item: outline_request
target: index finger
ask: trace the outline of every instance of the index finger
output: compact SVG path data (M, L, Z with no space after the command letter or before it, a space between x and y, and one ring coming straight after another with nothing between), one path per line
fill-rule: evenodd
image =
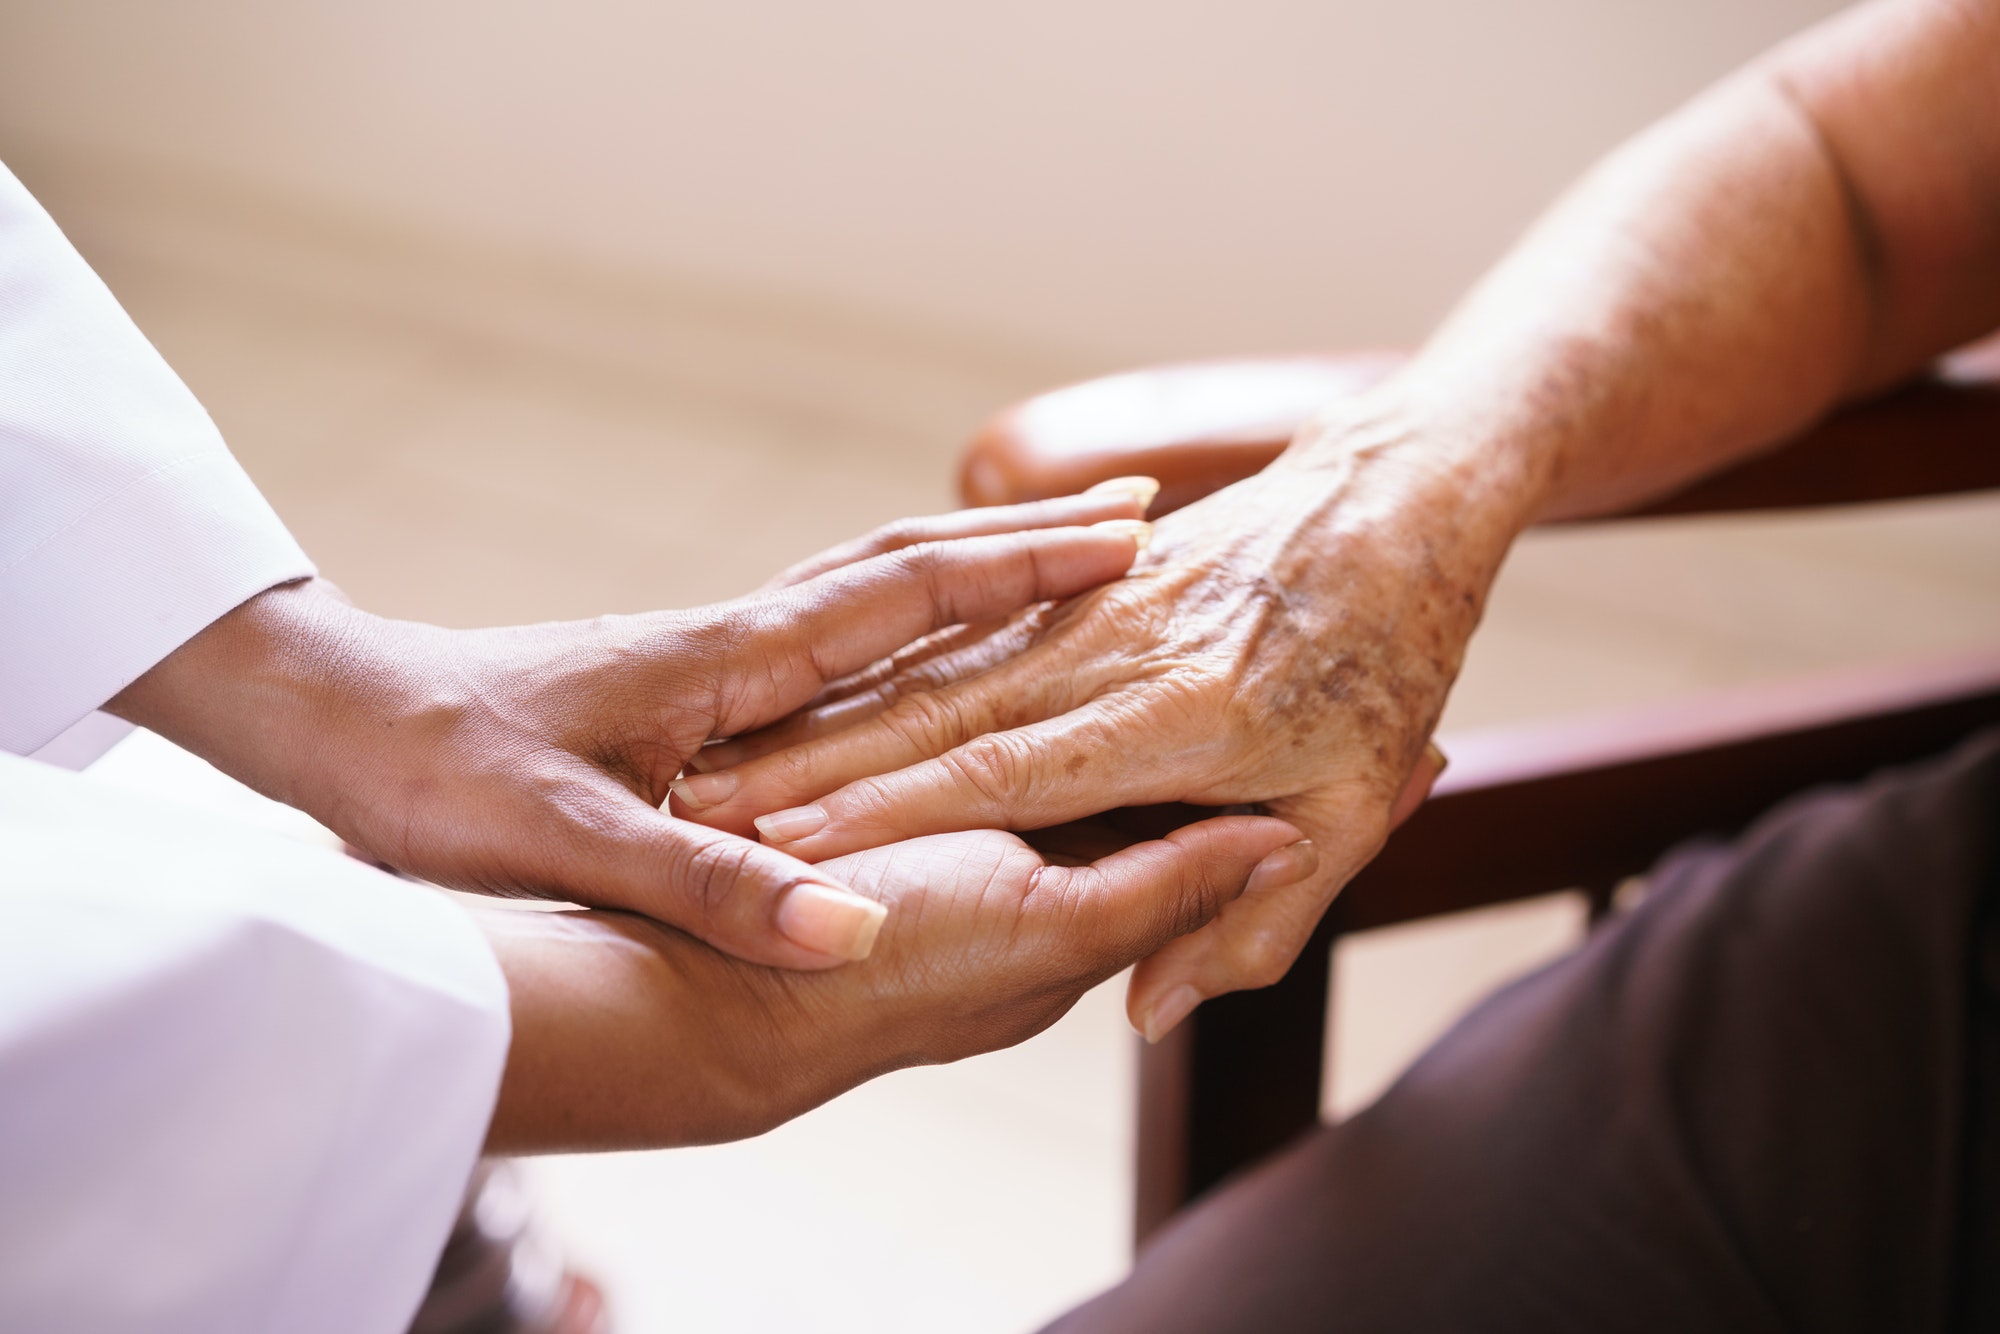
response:
M1137 476L1112 479L1079 494L1010 505L966 509L929 517L898 520L789 567L764 585L766 589L787 588L829 571L870 558L923 543L1046 528L1083 526L1114 519L1141 519L1160 487L1155 479Z
M866 666L926 634L955 625L993 619L1037 602L1066 598L1124 575L1146 543L1150 529L1140 520L1114 520L1084 528L1047 529L924 544L830 571L799 585L749 598L716 620L716 630L729 646L723 673L756 672L762 690L738 693L715 720L715 732L726 735L751 728L790 712L813 697L824 684Z
M765 842L810 862L907 838L971 828L1036 829L1080 819L1119 807L1156 804L1183 798L1187 781L1160 757L1134 764L1129 751L1106 744L1114 730L1101 702L1050 719L975 737L933 758L900 769L852 781L807 805L758 816L752 821Z

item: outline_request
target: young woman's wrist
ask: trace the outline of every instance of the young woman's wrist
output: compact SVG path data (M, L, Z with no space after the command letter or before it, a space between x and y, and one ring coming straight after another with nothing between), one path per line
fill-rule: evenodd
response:
M872 1075L880 1064L853 1056L824 1026L826 1012L786 991L798 977L728 958L677 931L633 914L567 910L554 912L473 905L469 909L490 943L509 986L513 1035L487 1150L514 1153L670 1147L728 1141L762 1133ZM875 1022L870 1006L834 1007L843 1017Z
M106 704L107 711L158 732L268 795L305 806L305 756L319 766L337 750L330 727L345 717L358 684L385 681L398 668L381 646L378 619L353 607L330 585L315 579L266 590L216 620Z

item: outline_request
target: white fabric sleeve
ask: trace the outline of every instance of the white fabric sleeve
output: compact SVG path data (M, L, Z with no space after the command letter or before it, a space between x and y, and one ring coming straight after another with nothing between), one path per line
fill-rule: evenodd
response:
M313 566L228 450L206 411L145 338L47 214L4 167L0 165L0 750L27 754L77 722L215 619L269 586L314 574Z
M510 1036L505 981L479 930L450 899L346 858L165 800L146 798L23 759L0 755L0 1329L95 1334L401 1334L421 1300L483 1142Z

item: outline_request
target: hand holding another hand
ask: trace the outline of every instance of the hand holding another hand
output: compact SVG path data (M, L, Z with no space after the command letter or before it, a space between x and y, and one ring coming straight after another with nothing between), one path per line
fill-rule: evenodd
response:
M945 1062L1020 1042L1054 1022L1091 986L1213 917L1263 865L1285 865L1298 831L1275 818L1225 817L1202 821L1077 867L1053 866L1013 835L986 830L929 837L836 858L819 869L889 910L871 957L838 970L782 971L726 957L655 921L624 913L487 911L478 916L510 982L515 1040L487 1148L492 1152L561 1151L713 1142L760 1133L876 1075L905 1066Z
M760 831L768 843L813 861L944 830L971 827L1036 829L1122 806L1176 801L1215 806L1253 803L1293 823L1311 840L1313 864L1284 886L1261 886L1229 905L1202 931L1164 947L1135 973L1131 1006L1136 1024L1156 1038L1207 996L1275 982L1288 968L1336 891L1367 862L1436 776L1443 759L1426 747L1494 573L1529 509L1510 478L1490 476L1484 458L1379 395L1357 401L1304 436L1273 468L1158 521L1152 544L1130 576L1056 608L1027 610L988 634L875 671L803 715L705 754L712 771L679 785L676 808L727 831Z
M266 591L208 627L111 701L110 710L160 732L265 793L301 808L383 863L448 886L496 894L549 897L643 913L741 957L792 968L826 968L867 955L882 921L882 907L841 883L839 872L661 812L669 783L710 738L751 730L805 704L826 684L930 632L1077 593L1125 573L1138 549L1131 498L1111 496L980 511L894 525L794 572L788 584L707 608L469 632L385 619L356 609L320 580Z

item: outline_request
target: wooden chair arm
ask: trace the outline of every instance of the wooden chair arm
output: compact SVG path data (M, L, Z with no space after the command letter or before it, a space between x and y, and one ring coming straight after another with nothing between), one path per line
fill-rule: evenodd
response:
M985 505L1073 493L1106 478L1137 473L1159 477L1163 489L1152 513L1163 514L1265 467L1316 410L1384 379L1403 363L1405 353L1373 351L1184 363L1104 377L1036 396L995 417L967 447L959 481L966 503ZM1633 512L1639 514L1675 514L1821 506L2000 488L2000 342L1988 342L1949 359L1931 376L1835 415L1791 442Z
M1868 667L1711 692L1632 710L1456 734L1442 739L1453 763L1428 800L1335 904L1328 930L1359 930L1580 886L1605 900L1623 878L1643 872L1672 845L1696 833L1732 834L1789 795L1818 784L1857 781L1883 766L1935 756L1979 728L2000 724L2000 650L1986 649L1943 660Z
M1103 377L1039 394L999 414L978 433L961 458L960 491L968 505L993 505L1074 493L1113 476L1142 474L1158 478L1163 487L1151 513L1163 514L1262 469L1283 450L1301 424L1322 407L1384 379L1407 359L1402 351L1231 359L1174 364Z

